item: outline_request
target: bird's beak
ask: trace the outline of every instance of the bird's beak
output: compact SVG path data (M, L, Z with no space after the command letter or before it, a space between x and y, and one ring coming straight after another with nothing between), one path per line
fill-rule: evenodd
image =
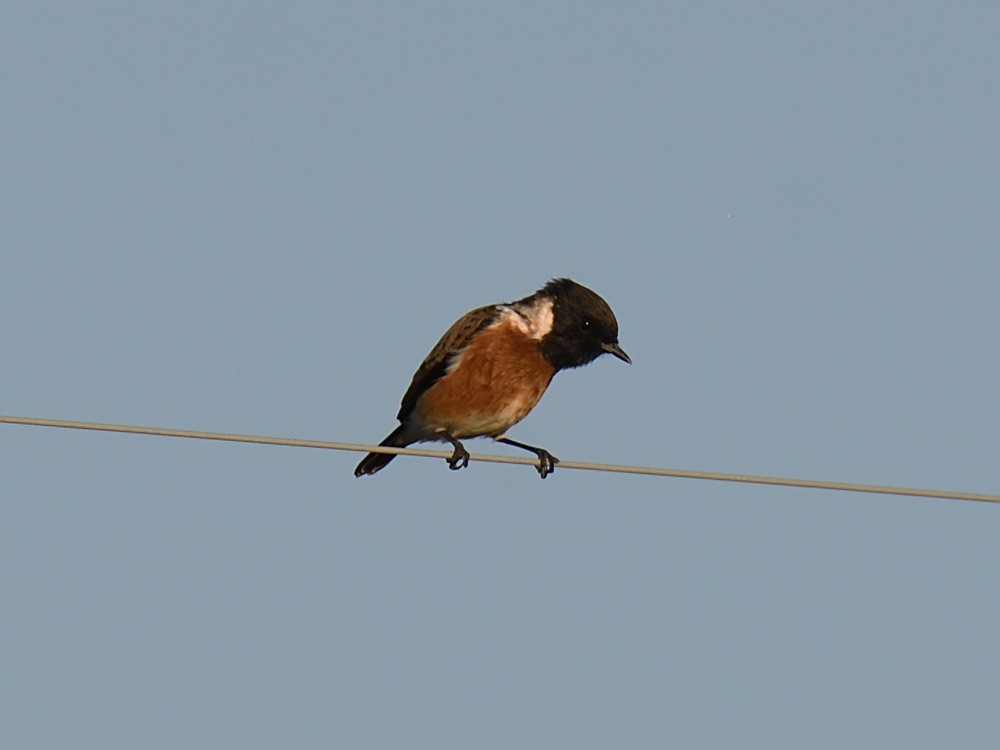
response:
M605 343L600 346L605 352L610 353L621 360L631 365L631 360L622 348L616 343Z

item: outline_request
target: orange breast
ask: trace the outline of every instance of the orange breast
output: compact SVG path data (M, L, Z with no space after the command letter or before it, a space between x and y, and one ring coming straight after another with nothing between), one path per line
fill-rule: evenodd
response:
M471 341L452 370L427 390L418 400L415 409L417 418L431 431L446 431L458 439L483 435L498 436L525 417L538 402L556 371L540 353L537 342L508 320L502 320L493 326L484 330Z

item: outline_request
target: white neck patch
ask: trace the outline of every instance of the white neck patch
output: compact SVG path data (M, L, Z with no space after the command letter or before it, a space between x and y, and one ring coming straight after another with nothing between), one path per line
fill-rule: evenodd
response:
M534 339L539 340L545 337L551 331L553 324L553 302L551 298L541 298L528 305L518 305L507 308L512 313L511 318L515 325Z

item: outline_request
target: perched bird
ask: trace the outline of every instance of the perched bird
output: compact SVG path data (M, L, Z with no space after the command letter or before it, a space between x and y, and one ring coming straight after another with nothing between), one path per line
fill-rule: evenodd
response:
M511 440L503 434L527 415L538 402L557 371L587 364L606 352L630 364L631 360L618 344L618 323L608 304L593 291L567 278L552 280L536 293L512 303L491 305L472 310L455 322L419 366L403 398L397 418L401 424L379 444L383 446L404 447L420 441L447 441L455 448L447 463L452 470L467 466L470 456L459 439L483 436L535 453L540 461L536 467L542 479L552 472L558 460L546 450ZM394 454L370 453L356 466L355 477L376 473L394 459Z

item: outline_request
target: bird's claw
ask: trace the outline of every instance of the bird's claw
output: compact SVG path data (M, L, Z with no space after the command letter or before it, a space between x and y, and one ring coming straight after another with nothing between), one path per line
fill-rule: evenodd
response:
M459 444L455 444L455 449L451 457L447 459L448 465L451 470L457 470L465 467L469 464L470 455L464 447Z
M539 462L536 468L539 474L542 479L546 478L549 474L553 472L555 467L559 460L543 449L540 449L537 454L539 459Z

